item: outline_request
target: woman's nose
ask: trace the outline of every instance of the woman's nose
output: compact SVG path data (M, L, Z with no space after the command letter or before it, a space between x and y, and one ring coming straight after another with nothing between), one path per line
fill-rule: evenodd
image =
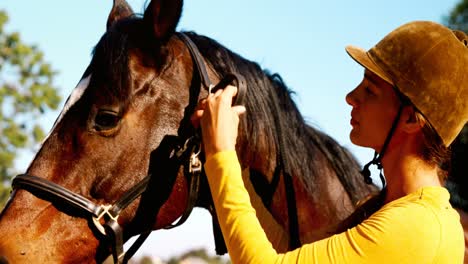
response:
M358 106L357 105L356 90L357 88L353 90L346 95L345 99L348 104L354 107Z

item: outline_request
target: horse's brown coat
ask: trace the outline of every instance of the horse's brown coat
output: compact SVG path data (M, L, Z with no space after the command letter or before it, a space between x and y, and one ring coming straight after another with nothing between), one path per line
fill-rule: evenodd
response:
M171 0L153 0L143 19L133 18L129 20L117 10L124 10L127 14L128 8L115 7L109 18L109 30L97 46L94 58L84 77L91 75L89 86L79 100L70 108L56 125L26 173L46 178L97 203L113 203L148 173L151 154L160 146L160 142L168 135L179 135L185 132L181 127L189 124L190 107L194 76L192 60L188 50L181 41L172 35L180 15L164 8L181 8L182 2ZM0 255L12 263L93 263L103 261L109 253L108 245L99 241L96 233L90 227L89 221L72 214L57 204L41 200L26 191L18 190L12 196L12 200L0 216ZM328 235L337 223L351 213L354 207L329 158L318 147L313 158L304 155L292 166L290 172L294 179L301 238L302 242L310 242ZM270 179L277 165L277 152L272 125L257 119L254 126L247 121L239 136L238 152L243 166L257 170ZM137 201L120 214L119 221L125 231L125 240L147 227L140 223L150 222L153 229L164 227L178 218L186 207L187 195L187 182L180 168L167 200L157 213L156 219L145 219L145 215L139 215L136 224L134 218L139 205ZM273 197L270 211L280 225L287 227L288 223L284 186L280 184ZM111 48L118 45L111 41L121 41L119 30L128 33L128 46L121 49L128 52L114 57L127 63L105 65L103 53L120 52ZM309 167L312 159L322 166L312 169L322 172L313 185L317 187L312 195L301 177L301 167ZM271 77L262 72L261 80L256 83L250 82L249 100L259 99L260 95L253 92L264 83L270 84L266 101L271 98L279 98ZM101 110L115 111L120 117L119 123L108 129L97 129L95 121ZM251 152L252 140L249 130L253 127L269 132L255 141L256 153ZM115 76L106 66L115 71L124 69L121 74L128 73L128 82L124 88L112 80L124 80L123 76ZM216 82L219 73L209 66L210 78ZM362 187L356 196L364 196L374 188ZM302 124L300 134L308 135L312 128ZM253 116L262 114L271 119L270 112L264 109L265 113L248 113ZM259 66L242 59L242 63L247 64L254 69ZM352 170L358 171L357 164L350 158ZM167 177L153 170L153 177ZM340 148L333 140L329 148ZM206 91L201 91L199 98L206 96ZM327 140L328 136L320 134L319 138ZM158 210L154 208L146 208L144 212ZM157 164L154 168L160 168L166 164ZM170 2L179 6L165 5ZM144 31L150 36L142 36Z

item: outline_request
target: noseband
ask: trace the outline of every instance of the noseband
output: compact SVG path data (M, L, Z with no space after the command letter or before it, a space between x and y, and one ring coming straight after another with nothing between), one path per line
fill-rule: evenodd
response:
M51 202L58 201L67 205L79 212L79 216L91 221L103 237L96 237L100 240L110 241L113 258L115 263L127 263L149 235L151 231L142 233L126 253L123 249L123 230L118 222L119 214L144 192L152 175L149 173L146 177L131 188L119 199L114 204L97 204L84 197L48 180L29 174L21 174L16 176L12 182L12 187L15 191L21 189L25 190L35 195L40 198ZM199 196L200 180L202 173L202 163L199 157L201 146L201 142L199 132L185 140L183 146L179 147L175 155L178 158L183 158L187 156L185 165L188 169L185 175L189 182L189 190L187 206L182 215L176 223L166 226L165 229L169 229L181 225L186 221L197 201ZM200 85L210 92L225 88L227 85L232 84L238 86L238 92L235 100L235 104L242 102L246 92L246 81L242 76L236 73L232 73L225 75L217 85L212 84L207 72L204 60L197 47L189 37L183 33L175 33L182 40L189 50L194 64L194 76L196 70L200 79Z

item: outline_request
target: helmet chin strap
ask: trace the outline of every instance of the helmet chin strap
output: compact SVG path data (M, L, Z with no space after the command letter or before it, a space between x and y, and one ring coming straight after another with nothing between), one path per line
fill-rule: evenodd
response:
M384 155L390 141L398 124L402 111L404 104L401 104L399 108L396 116L392 124L392 126L386 138L383 146L380 153L376 151L375 151L373 159L364 166L362 171L361 172L364 178L365 183L370 184L372 184L371 171L370 173L369 167L372 165L376 165L378 169L380 172L379 176L382 183L382 188L385 188L386 184L385 178L382 172L383 167L381 163L383 155Z

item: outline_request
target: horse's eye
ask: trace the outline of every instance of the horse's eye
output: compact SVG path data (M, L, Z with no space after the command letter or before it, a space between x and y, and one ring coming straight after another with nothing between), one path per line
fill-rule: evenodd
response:
M94 121L95 125L95 129L98 131L107 130L114 128L117 126L120 120L120 115L117 113L112 111L106 110L99 110L99 111L96 116Z

